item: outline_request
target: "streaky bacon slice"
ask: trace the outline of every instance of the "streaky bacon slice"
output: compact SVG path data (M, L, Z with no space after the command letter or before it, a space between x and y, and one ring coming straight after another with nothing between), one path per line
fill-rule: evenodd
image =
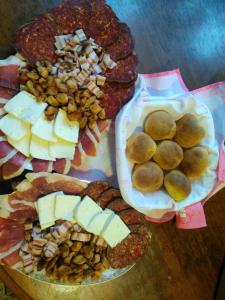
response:
M5 180L13 178L22 174L22 173L25 169L29 160L28 158L21 153L19 152L16 153L16 154L5 163L4 164L2 168L3 179Z
M28 201L35 202L42 193L41 191L37 189L26 179L25 179L22 181L15 187L16 191L17 194L20 199L26 199L26 201Z
M80 166L82 162L82 155L80 151L78 146L76 146L75 151L74 157L71 163L73 164L71 165L75 168Z
M27 172L26 177L36 188L44 193L50 193L56 191L62 191L69 194L77 194L81 193L82 190L87 187L87 183L81 181L73 177L55 173L49 173L43 172L41 173L28 173Z
M20 250L21 249L18 249L13 252L9 254L1 260L1 263L4 265L11 267L15 265L16 264L21 261L21 258L19 254ZM21 243L19 243L19 248L21 247Z
M6 65L4 66L0 66L0 86L3 87L12 89L17 90L19 89L19 66L17 65Z
M24 225L14 220L9 219L5 219L0 217L0 254L7 251L14 246L20 242L24 239L25 235Z
M6 99L10 99L18 93L18 92L12 89L0 86L0 97Z
M33 158L31 164L32 162L32 167L34 172L52 172L53 168L52 164L53 162L46 160L39 159Z
M84 151L86 155L91 156L96 156L96 141L94 137L90 131L91 130L87 129L86 130L81 132L80 135L80 142Z
M104 130L106 130L109 125L109 121L105 119L106 120L98 120L97 123L98 128L101 134Z
M71 168L71 161L68 159L55 159L57 160L53 162L53 167L54 171L58 172L56 173L64 174L68 174Z
M6 141L6 137L1 132L0 137L0 166L4 165L7 162L16 155L17 151Z

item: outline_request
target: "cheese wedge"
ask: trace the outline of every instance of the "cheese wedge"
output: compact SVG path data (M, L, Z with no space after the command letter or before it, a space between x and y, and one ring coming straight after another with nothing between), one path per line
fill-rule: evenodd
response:
M101 237L106 241L109 246L113 248L114 247L129 235L130 231L129 229L119 216L115 214L107 226L103 231L101 234Z
M76 121L69 121L68 117L67 119L67 114L64 110L60 109L58 113L55 121L54 130L55 135L60 138L68 142L77 143L78 139L79 129L79 123Z
M7 114L7 115L0 119L0 130L8 137L14 140L15 141L17 141L21 139L30 132L30 125L27 123L21 120L10 114Z
M56 136L54 134L54 120L50 121L47 120L44 113L42 113L40 117L37 121L33 126L32 129L32 133L41 138L47 141L52 142L56 142L57 140Z
M88 225L90 221L97 213L102 212L102 210L100 206L96 204L97 203L90 198L91 197L85 196L78 206L76 208L74 212L74 218L77 223L86 229L87 229L87 225Z
M96 235L100 235L101 233L105 228L113 217L114 216L114 212L113 211L109 209L106 209L101 212L95 215L94 217L87 226L87 231L92 233Z
M57 220L60 219L74 222L73 214L76 207L80 202L81 197L80 196L64 195L57 195L56 198L55 213L55 217Z
M59 158L67 158L71 160L73 160L75 151L75 148L76 144L74 143L68 142L64 140L58 138L57 142L56 143L50 142L49 145L49 153L52 157Z
M31 94L25 91L22 91L16 95L11 99L10 99L4 107L5 110L18 118L31 124L34 124L39 118L47 106L47 103L41 102L37 102L35 97Z
M27 157L31 156L30 155L30 147L31 133L29 132L28 134L23 137L23 138L18 141L16 141L8 137L7 138L8 142L16 149L26 156Z
M38 199L36 207L37 207L37 210L39 218L40 225L42 229L49 227L53 225L54 225L56 219L55 216L55 203L56 197L57 195L61 195L64 193L62 192L54 192L56 193L49 194Z
M33 134L31 137L30 148L30 153L32 157L45 160L51 160L49 161L55 160L55 158L50 156L49 153L49 142L40 138Z

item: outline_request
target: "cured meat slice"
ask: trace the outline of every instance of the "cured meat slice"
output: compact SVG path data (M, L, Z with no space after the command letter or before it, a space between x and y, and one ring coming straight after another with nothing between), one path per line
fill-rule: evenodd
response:
M96 156L96 152L97 142L96 140L89 129L85 129L87 130L80 130L79 135L79 143L81 143L82 148L86 155L91 156Z
M96 43L102 46L103 47L105 47L111 44L117 39L119 32L119 23L114 13L111 8L107 5L106 5L104 1L90 1L92 9L92 15L90 21L88 30L88 34L95 39Z
M112 70L108 69L104 72L104 76L105 76L107 81L116 82L126 82L124 83L133 82L135 79L136 81L137 75L136 68L138 63L137 56L135 55L131 55L126 58L117 62L117 66L113 69Z
M22 173L25 169L29 160L23 154L19 152L18 151L15 155L6 162L4 164L2 168L3 179L5 180L13 178L22 174Z
M134 225L130 225L128 226L132 234L133 233L140 234L140 235L144 235L144 236L145 239L149 239L149 237L146 226L143 224L132 224Z
M30 63L34 63L38 61L48 61L54 63L56 59L55 51L54 46L54 36L50 29L46 25L42 23L37 21L33 21L33 22L26 25L19 29L16 34L16 47L19 51Z
M144 254L147 248L148 242L148 237L143 235L132 233L130 235L115 247L113 248L108 247L107 254L107 258L112 268L122 268L134 263L138 261Z
M7 65L5 66L0 66L0 86L3 87L15 90L18 90L19 88L19 66L17 65Z
M82 182L77 179L76 178L60 174L54 173L53 174L42 172L40 173L30 173L26 174L26 177L36 188L44 193L50 193L56 191L63 191L64 193L73 194L80 194L87 185L85 182Z
M54 36L60 35L62 31L61 28L61 26L56 23L52 14L50 13L44 13L36 18L36 21L40 22L46 26L47 26Z
M75 151L74 157L72 162L71 163L74 168L79 167L81 165L82 161L82 155L80 151L78 146L76 146Z
M21 245L23 243L18 243L18 246L16 247L20 247L18 249L13 252L9 254L0 261L2 264L7 266L11 267L18 263L21 259L19 254Z
M17 150L16 150L7 142L5 137L1 134L0 139L0 166L1 166L11 159L13 157L14 157L17 152Z
M132 208L119 212L120 219L121 218L127 225L138 224L143 224L145 222L145 218L144 215L137 211Z
M0 97L6 99L10 99L17 94L17 91L14 90L9 88L3 87L0 86Z
M101 105L105 110L107 120L108 119L114 119L119 111L123 105L131 99L134 93L135 89L134 85L133 85L129 87L111 83L106 83L102 90L104 94L101 100Z
M97 200L97 204L101 206L103 208L105 208L108 204L111 201L115 198L121 197L121 194L119 190L117 189L111 188L107 190L100 195Z
M83 29L85 32L89 25L89 22L92 11L92 9L90 4L88 0L67 0L66 2L69 6L72 12L76 19L76 25L74 29L74 30L79 29Z
M129 27L124 23L120 23L120 29L118 37L116 41L111 45L106 48L106 52L110 55L113 60L116 61L120 60L128 56L133 52L134 48L134 40L131 34Z
M25 232L23 224L21 224L18 222L13 220L0 218L0 254L7 251L8 250L12 247L16 245L22 240L23 240L25 236Z
M71 161L68 159L55 159L57 160L53 162L53 167L54 171L58 172L56 173L64 174L68 174L71 168Z
M86 189L85 188L81 194L81 196L86 195L93 199L93 200L97 201L98 197L104 192L110 188L111 188L110 184L108 182L104 181L96 181L89 183Z
M26 199L26 201L28 201L35 202L42 193L41 191L37 189L26 179L25 179L19 183L16 187L16 192L19 198L22 199Z
M107 207L108 208L116 212L119 212L127 209L130 208L130 205L127 203L121 198L117 198L115 199L108 204Z
M32 159L32 167L34 172L52 172L53 168L52 167L52 162L48 161L49 160L35 159L36 158Z

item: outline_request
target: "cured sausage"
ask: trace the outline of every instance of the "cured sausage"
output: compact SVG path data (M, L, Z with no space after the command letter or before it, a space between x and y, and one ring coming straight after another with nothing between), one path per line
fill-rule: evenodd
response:
M130 208L130 205L127 203L121 198L116 198L107 205L107 208L113 210L115 212L119 212L127 209Z
M121 194L119 190L117 189L111 188L107 190L100 195L97 200L97 204L101 206L99 207L105 208L110 201L111 201L115 198L121 197Z
M137 224L143 224L145 221L144 215L137 211L132 208L119 212L120 219L121 218L123 220L126 225Z
M87 188L82 191L81 196L87 195L88 196L94 200L97 201L98 198L102 193L112 187L110 185L109 183L105 181L102 181L98 180L100 181L95 181L88 184Z

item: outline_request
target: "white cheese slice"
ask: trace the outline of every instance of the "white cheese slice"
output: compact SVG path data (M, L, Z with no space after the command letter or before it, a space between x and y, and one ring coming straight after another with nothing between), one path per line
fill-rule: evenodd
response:
M10 114L8 114L3 117L3 118L0 119L0 130L4 132L5 135L12 139L16 141L20 140L22 138L30 132L30 125L27 123L21 120Z
M92 218L98 213L102 211L101 207L100 206L96 204L97 203L90 198L91 197L85 196L78 206L76 208L74 214L74 218L77 223L86 229L87 229L87 226Z
M114 215L114 213L113 211L109 209L106 209L101 212L95 215L93 219L90 222L87 227L87 231L92 233L96 235L100 235L103 230Z
M73 160L75 151L75 143L68 142L64 140L58 138L57 142L56 143L52 142L49 143L49 153L52 157L59 158L67 158L71 160Z
M30 147L30 153L32 157L45 160L51 160L49 161L55 160L55 158L50 156L49 151L49 142L40 138L35 135L32 134L31 138Z
M68 117L67 119L67 114L64 110L60 109L58 113L55 121L54 130L55 135L60 138L66 141L70 142L77 143L78 139L79 129L79 123L76 121L69 121Z
M16 149L26 156L27 157L31 156L30 155L30 147L31 133L29 132L28 134L23 137L23 138L18 141L14 141L14 140L8 137L7 138L8 142Z
M56 193L49 194L38 199L37 202L37 209L40 225L42 229L49 227L53 225L54 225L56 219L55 216L55 204L56 196L59 195L63 194L63 192L54 192Z
M56 198L55 213L55 217L57 220L60 219L70 221L74 221L73 215L76 207L80 202L81 197L80 196L64 195L57 195Z
M109 246L113 248L114 247L129 235L130 231L129 229L119 216L115 214L113 218L111 220L108 225L103 231L101 234L101 237L106 241Z
M57 140L56 136L54 134L54 120L48 121L46 118L44 113L42 113L40 117L37 121L32 127L32 133L41 138L47 141L52 142L56 142Z
M40 116L47 106L47 103L41 102L37 102L35 97L31 94L25 91L22 91L16 95L11 99L10 99L4 107L7 112L12 114L18 118L31 124L33 124L38 120Z

